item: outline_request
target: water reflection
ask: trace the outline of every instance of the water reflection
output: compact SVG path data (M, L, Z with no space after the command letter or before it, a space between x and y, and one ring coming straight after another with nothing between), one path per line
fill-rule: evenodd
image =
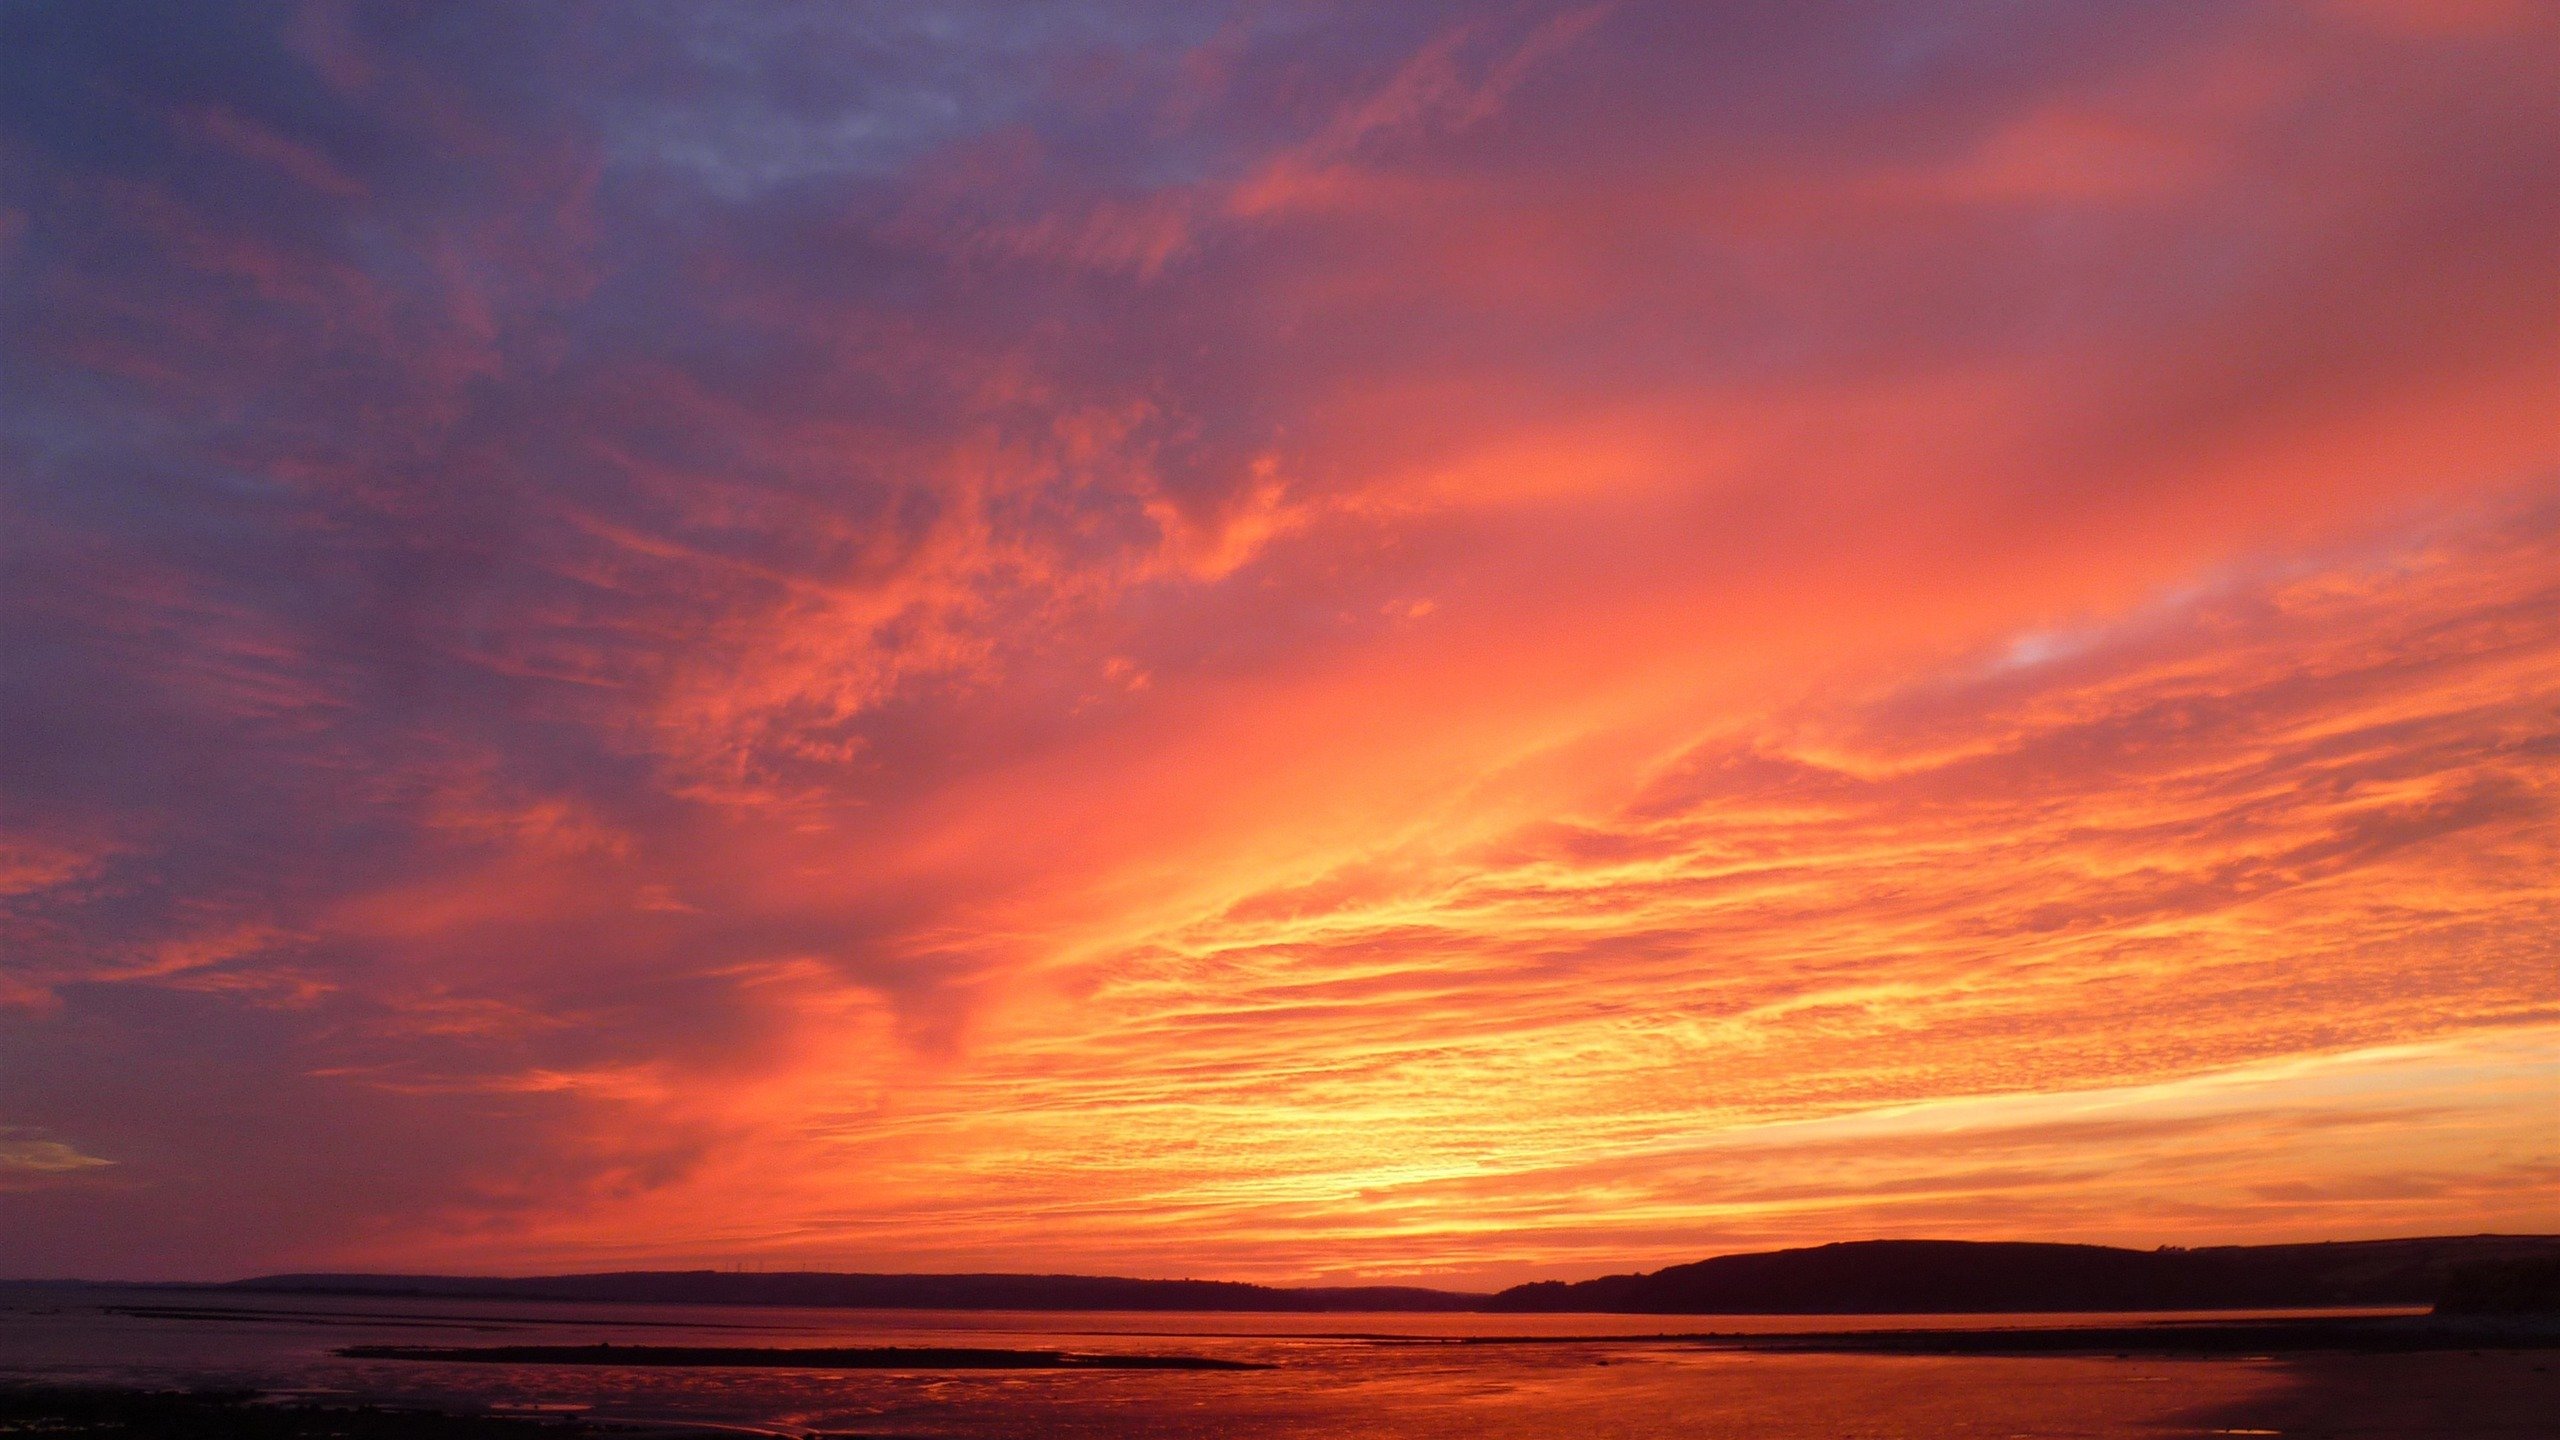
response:
M0 1373L14 1378L169 1387L225 1386L623 1419L681 1419L800 1434L815 1430L916 1437L1080 1436L1175 1440L1214 1436L1525 1437L1828 1440L1865 1436L1936 1440L2021 1436L2142 1437L2209 1432L2194 1416L2235 1414L2288 1392L2285 1367L2267 1361L1857 1356L1721 1352L1654 1337L1665 1333L1909 1327L1912 1317L1647 1317L1568 1315L892 1312L247 1295L236 1293L0 1287ZM1246 1372L1051 1371L953 1373L478 1365L346 1359L330 1352L355 1344L599 1344L942 1346L1201 1355L1274 1366ZM1558 1344L1458 1344L1485 1335L1540 1337ZM1979 1316L1928 1324L2017 1325L2030 1317Z

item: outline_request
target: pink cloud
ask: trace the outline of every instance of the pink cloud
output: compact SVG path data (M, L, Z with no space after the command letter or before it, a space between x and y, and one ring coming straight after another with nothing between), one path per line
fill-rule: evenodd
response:
M1054 13L852 37L818 13L510 15L476 38L364 8L171 16L174 71L68 23L0 115L15 194L3 315L32 358L10 385L4 1015L32 1136L116 1160L106 1226L49 1199L0 1262L39 1269L676 1263L756 1252L807 1263L1516 1277L1877 1229L2144 1239L2275 1234L2249 1207L2284 1198L2305 1236L2543 1221L2529 1046L2551 1022L2554 258L2549 26L2492 5L2422 17L2375 5L2027 15L2009 27L1637 4L1518 13Z

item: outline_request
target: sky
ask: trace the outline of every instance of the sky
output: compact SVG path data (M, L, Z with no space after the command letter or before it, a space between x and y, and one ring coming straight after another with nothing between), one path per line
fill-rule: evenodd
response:
M1049 1271L1487 1286L1877 1235L2196 1244L2560 1227L2560 11L2526 0L1856 4L177 4L13 0L0 24L0 1275L214 1278L297 1268L519 1273L654 1267Z

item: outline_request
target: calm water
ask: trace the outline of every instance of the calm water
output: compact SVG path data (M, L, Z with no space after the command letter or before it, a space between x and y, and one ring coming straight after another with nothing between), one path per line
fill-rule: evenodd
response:
M910 1437L1135 1436L1531 1437L1798 1440L2176 1436L2246 1431L2252 1406L2277 1406L2295 1379L2279 1361L1861 1357L1722 1352L1649 1337L1666 1333L2057 1323L2054 1317L1660 1317L1341 1314L1310 1316L878 1311L265 1296L171 1291L0 1287L0 1377L82 1383L238 1387L506 1409L573 1409L602 1418L677 1419L796 1434L815 1429ZM472 1366L336 1359L329 1351L348 1344L584 1344L937 1345L1198 1354L1272 1364L1255 1372L833 1372ZM1484 1335L1566 1337L1569 1343L1459 1347L1454 1338ZM185 1311L185 1315L132 1315L120 1307Z

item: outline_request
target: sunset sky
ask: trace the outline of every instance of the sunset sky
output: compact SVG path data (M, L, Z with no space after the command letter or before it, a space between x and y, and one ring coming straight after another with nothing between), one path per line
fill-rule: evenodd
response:
M653 1267L1024 1270L1491 1285L1873 1235L2178 1243L2560 1229L2560 8L2527 0L1868 4L276 5L17 2L0 27L0 1274L213 1278L289 1268L522 1272Z

